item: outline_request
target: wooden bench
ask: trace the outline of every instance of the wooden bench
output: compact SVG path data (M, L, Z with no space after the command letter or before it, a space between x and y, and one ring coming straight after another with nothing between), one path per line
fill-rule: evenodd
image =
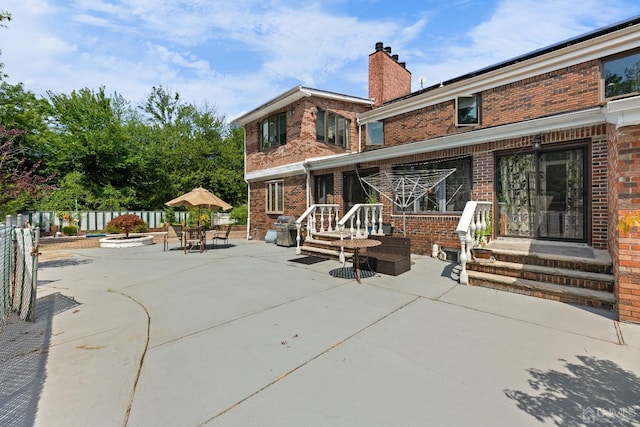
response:
M370 236L371 239L378 240L383 244L379 246L367 249L365 254L367 258L369 266L375 271L379 273L396 276L410 270L411 268L411 247L409 238L386 236Z

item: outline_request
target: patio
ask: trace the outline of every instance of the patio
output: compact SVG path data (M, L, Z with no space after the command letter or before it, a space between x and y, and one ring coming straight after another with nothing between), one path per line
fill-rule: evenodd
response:
M456 284L456 265L421 256L413 256L411 270L401 275L363 277L361 286L352 278L338 278L328 273L343 265L333 260L311 263L296 262L295 250L262 242L230 239L230 248L185 257L181 250L163 252L162 245L116 250L67 248L64 259L45 252L39 273L39 298L58 294L78 302L72 308L38 320L51 328L43 344L41 369L34 373L32 396L24 396L25 410L38 406L34 425L177 425L272 426L505 425L538 425L540 420L577 425L585 422L585 415L603 416L602 410L614 410L619 425L634 425L640 418L640 326L616 323L599 312L550 301ZM8 401L0 392L0 415ZM562 389L562 397L545 395Z

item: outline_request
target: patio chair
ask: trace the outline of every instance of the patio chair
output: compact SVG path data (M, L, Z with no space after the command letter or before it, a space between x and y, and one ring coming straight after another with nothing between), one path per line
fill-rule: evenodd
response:
M198 227L196 228L187 228L183 233L184 250L185 254L189 251L190 252L198 244L200 254L204 251L205 243L205 231Z
M165 250L168 250L168 241L170 240L172 241L177 239L180 243L180 244L182 248L182 235L183 231L181 225L177 225L169 224L167 226L167 232L166 236L167 242L165 246Z
M229 246L229 242L228 241L231 229L232 229L232 224L229 224L223 235L222 232L217 232L213 237L213 243L215 247L217 241L220 240L224 242L227 248Z

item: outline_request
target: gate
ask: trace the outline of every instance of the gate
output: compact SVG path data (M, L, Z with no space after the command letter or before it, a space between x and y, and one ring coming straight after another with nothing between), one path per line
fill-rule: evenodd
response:
M7 220L7 224L0 224L0 326L4 322L10 310L15 311L22 320L35 320L35 310L37 274L39 229L33 230L29 228L13 228Z

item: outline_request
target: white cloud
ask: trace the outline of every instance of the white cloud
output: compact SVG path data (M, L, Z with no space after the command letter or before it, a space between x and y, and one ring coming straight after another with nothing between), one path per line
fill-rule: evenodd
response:
M68 92L74 89L106 87L108 92L117 91L134 103L141 102L154 86L162 85L180 93L185 100L201 103L207 100L230 118L251 109L297 84L362 96L367 94L367 59L377 41L390 45L414 75L414 89L419 76L426 76L428 86L582 33L587 30L628 17L630 0L610 0L604 8L601 0L539 0L501 1L487 19L454 39L441 39L429 33L436 22L437 10L391 11L377 18L338 13L345 0L332 0L323 3L290 1L229 0L76 0L7 0L2 8L13 12L10 28L0 30L3 40L1 57L12 82L23 81L28 89L40 95L45 91ZM457 22L456 12L449 5L441 8L438 18ZM473 1L461 0L455 8L472 7Z
M463 38L446 42L441 46L433 46L427 49L423 60L410 65L415 75L426 76L428 86L504 61L579 35L592 29L630 17L628 2L610 1L606 6L600 0L521 0L517 1L501 0L490 18L471 29Z

